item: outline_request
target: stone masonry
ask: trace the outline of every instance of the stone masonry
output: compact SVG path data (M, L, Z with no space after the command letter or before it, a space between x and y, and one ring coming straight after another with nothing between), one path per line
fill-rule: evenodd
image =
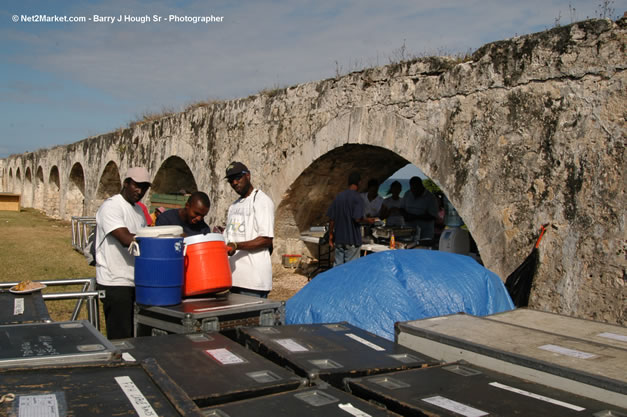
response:
M231 160L244 161L252 170L252 183L268 192L277 205L275 257L303 248L298 233L326 221L323 214L334 195L345 187L348 172L357 168L366 178L384 179L408 162L415 164L441 187L465 221L476 242L485 266L504 279L529 255L542 224L551 224L540 246L540 264L532 294L531 307L609 322L625 324L625 131L627 114L626 19L616 21L592 20L485 45L465 61L434 57L369 69L340 77L269 91L243 99L199 105L184 112L68 145L0 159L0 190L22 193L25 205L39 208L52 216L68 219L73 215L93 215L103 199L118 192L123 174L130 165L145 165L154 177L153 192L173 193L198 189L208 192L212 202L208 224L224 224L227 207L236 196L222 177Z

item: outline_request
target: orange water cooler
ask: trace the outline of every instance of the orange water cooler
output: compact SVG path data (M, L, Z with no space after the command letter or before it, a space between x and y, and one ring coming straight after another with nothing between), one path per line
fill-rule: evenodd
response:
M229 289L232 285L231 272L228 257L228 250L224 238L221 234L213 233L202 235L196 235L185 238L183 296L190 296L208 293L220 292Z

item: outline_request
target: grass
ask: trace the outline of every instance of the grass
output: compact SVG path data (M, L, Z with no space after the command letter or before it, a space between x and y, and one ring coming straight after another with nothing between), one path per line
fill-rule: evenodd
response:
M73 249L71 243L71 226L69 222L52 219L33 209L23 209L19 212L0 211L0 264L2 268L0 275L0 282L14 282L26 280L42 280L95 277L95 267L89 266L84 256ZM51 317L54 321L66 321L70 318L77 300L48 300L46 304ZM82 285L56 286L44 289L43 293L81 291ZM86 305L83 305L79 318L87 319ZM104 328L104 319L101 311L101 327Z

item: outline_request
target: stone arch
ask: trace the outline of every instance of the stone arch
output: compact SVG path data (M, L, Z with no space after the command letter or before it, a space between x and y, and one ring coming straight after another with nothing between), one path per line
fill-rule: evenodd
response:
M56 165L51 167L48 180L48 186L46 190L45 204L44 205L46 213L51 217L58 218L60 217L60 178L59 171Z
M34 196L33 207L42 210L44 207L44 194L45 186L43 172L43 167L39 166L36 173L35 178Z
M362 175L362 179L375 178L381 182L409 162L405 158L387 149L376 146L356 144L346 144L333 149L311 162L294 181L285 192L281 201L277 207L275 217L276 254L291 253L299 250L302 246L299 241L299 234L314 225L321 225L326 222L326 211L330 203L337 193L346 188L348 174L353 171L359 171Z
M156 174L152 183L151 193L170 194L189 194L198 191L197 184L193 174L187 163L181 158L177 156L170 156L162 163Z
M276 228L279 233L291 229L300 233L311 225L318 224L325 220L325 212L330 202L338 192L346 188L347 175L354 170L362 173L362 179L375 178L381 182L387 178L393 173L408 163L403 157L387 149L369 145L347 144L334 149L321 156L306 167L285 193L283 198L277 209L277 217L283 220L277 221Z
M84 216L85 190L85 178L83 168L81 164L77 162L72 167L68 180L68 187L65 200L66 203L65 208L66 216Z
M360 192L365 192L367 181L372 178L377 179L381 183L399 169L410 163L405 157L383 147L364 144L346 144L331 150L314 161L306 168L302 172L286 191L276 211L275 232L277 242L275 246L279 255L285 253L297 253L304 248L298 236L311 226L322 225L327 222L326 211L331 202L336 195L347 187L347 178L350 172L356 171L361 173L362 179ZM313 247L305 246L306 251L310 253L314 252Z
M24 180L23 190L22 205L25 207L32 207L33 199L33 183L31 169L30 167L27 167L25 171Z
M105 167L100 178L96 193L96 196L94 200L94 207L99 207L104 200L120 192L122 185L118 165L113 161L109 161Z

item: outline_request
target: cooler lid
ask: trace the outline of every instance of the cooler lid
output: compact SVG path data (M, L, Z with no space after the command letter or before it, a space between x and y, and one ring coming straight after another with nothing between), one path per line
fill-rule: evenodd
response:
M225 240L222 234L216 233L208 233L206 234L201 234L190 236L184 238L184 244L188 245L207 242L214 241L219 241L224 242Z
M180 237L183 233L183 229L181 226L173 225L169 225L165 226L146 227L139 229L136 235L137 238L165 238Z

